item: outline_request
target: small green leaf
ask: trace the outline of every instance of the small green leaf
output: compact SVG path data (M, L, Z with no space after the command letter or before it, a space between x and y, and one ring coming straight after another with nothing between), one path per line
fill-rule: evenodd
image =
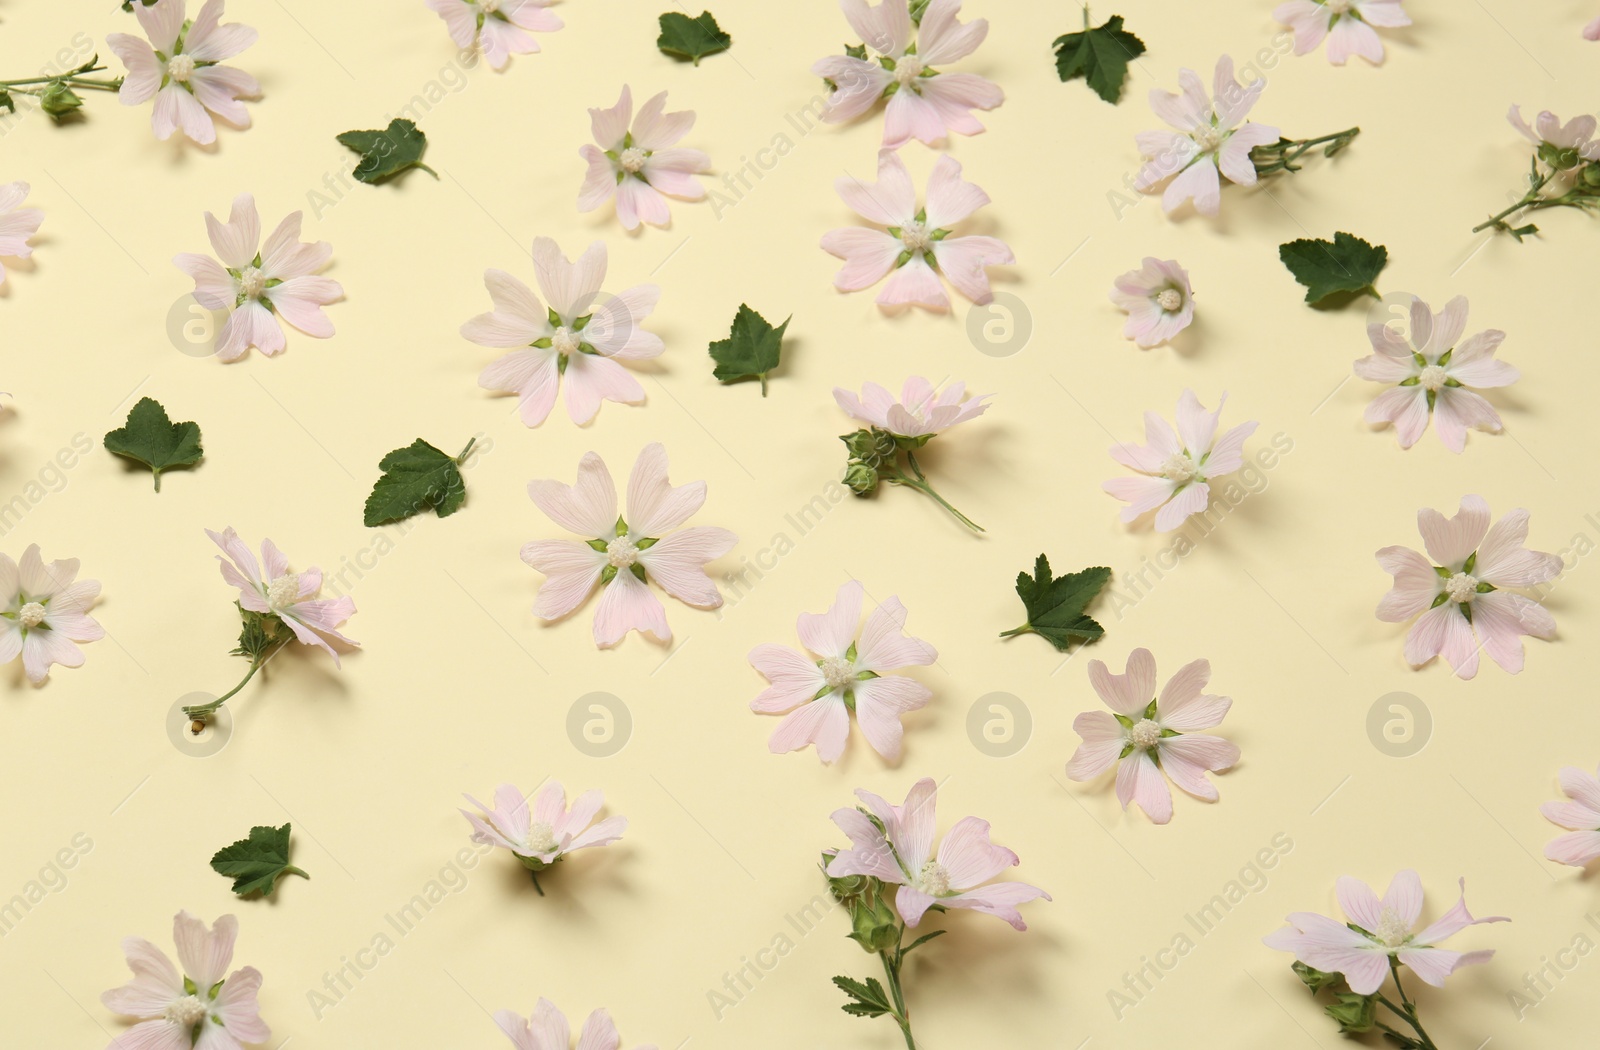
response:
M238 645L229 655L246 656L254 662L258 660L274 645L281 641L290 633L289 629L276 614L257 612L245 609L236 601L235 606L241 614L242 624Z
M286 874L294 874L309 879L308 873L289 863L291 825L287 823L280 827L258 826L251 829L249 836L219 850L211 860L211 867L220 874L235 879L231 890L241 897L252 894L271 896L278 878Z
M845 1012L854 1016L867 1017L875 1017L894 1012L885 990L876 978L868 978L865 984L845 976L835 976L832 980L837 987L853 1000L841 1007Z
M1103 626L1083 612L1111 577L1111 569L1104 567L1094 567L1060 577L1053 577L1046 555L1042 553L1037 557L1034 578L1023 572L1017 576L1016 590L1027 610L1027 621L1023 626L1002 633L1001 638L1026 633L1038 633L1060 651L1066 651L1072 641L1086 642L1096 640L1104 634Z
M780 363L782 338L792 316L774 329L761 314L742 303L732 324L729 338L710 343L709 354L716 363L713 374L715 378L725 383L754 378L760 379L763 397L767 395L767 377Z
M1281 245L1279 251L1280 259L1298 282L1307 288L1305 303L1316 304L1339 293L1367 294L1378 295L1373 284L1388 262L1387 249L1344 232L1336 232L1333 241L1318 239L1300 239Z
M453 458L420 438L410 445L390 452L380 460L379 467L384 473L377 481L365 504L363 524L373 527L406 518L431 508L441 518L452 514L464 504L466 492L460 466L473 445L471 441L459 457Z
M677 11L659 15L660 34L656 43L659 50L674 58L691 61L697 66L703 56L728 50L732 42L731 36L721 30L712 14L706 11L695 19Z
M438 174L421 160L427 145L426 135L411 120L396 118L383 130L347 131L336 136L338 142L362 156L352 173L357 180L369 184L380 184L413 167L419 168L438 178Z
M1145 44L1136 36L1123 30L1123 18L1119 15L1112 16L1101 27L1087 28L1087 13L1085 9L1086 28L1082 31L1063 35L1055 40L1057 73L1063 82L1080 77L1104 100L1114 104L1119 101L1130 61L1145 52Z
M109 432L103 438L104 447L112 453L146 465L153 471L155 491L160 492L160 475L165 470L190 466L199 461L203 453L200 428L193 421L178 423L171 422L164 407L152 398L143 397L133 406L123 427Z

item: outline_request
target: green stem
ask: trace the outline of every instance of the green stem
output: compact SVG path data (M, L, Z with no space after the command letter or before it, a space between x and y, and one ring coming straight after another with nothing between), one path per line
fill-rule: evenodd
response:
M308 880L312 877L301 869L295 866L290 865L283 868L283 873L298 875Z
M1258 176L1284 171L1293 172L1299 170L1293 163L1308 151L1320 145L1329 144L1325 154L1330 157L1349 145L1360 132L1358 125L1340 132L1304 140L1281 140L1276 143L1255 147L1249 154Z
M1541 199L1540 194L1544 187L1554 178L1556 174L1553 170L1531 184L1529 189L1519 201L1472 229L1474 233L1492 227L1498 230L1506 227L1505 219L1521 210L1537 206Z
M933 499L969 528L978 532L986 531L958 510L934 490L931 485L919 477L913 478L893 467L893 473L879 472L883 482L907 486L921 492ZM913 470L917 470L912 459Z
M761 373L759 377L762 395L764 398L768 396L768 377L766 373Z
M242 690L250 681L261 667L286 643L286 639L262 651L261 655L252 661L249 669L237 685L212 702L203 705L187 706L183 708L185 715L197 722L204 723L231 698Z
M455 463L459 466L464 462L468 455L475 445L476 437L473 437L467 444L455 459Z
M537 872L536 872L529 868L532 882L539 896L543 897L545 894L539 881Z
M880 952L894 1008L893 1017L901 1029L906 1042L907 1050L917 1050L905 1004L900 975L901 966L903 962L903 948L900 942L904 939L905 925L901 923L895 949Z
M1415 1005L1404 989L1401 981L1398 962L1394 956L1390 956L1389 961L1391 973L1396 989L1400 994L1404 1011L1403 1016L1416 1032L1421 1041L1421 1045L1429 1050L1438 1049L1422 1026L1418 1017Z
M1020 635L1026 633L1032 633L1036 630L1029 624L1025 624L1017 628L999 633L999 637L1006 638Z

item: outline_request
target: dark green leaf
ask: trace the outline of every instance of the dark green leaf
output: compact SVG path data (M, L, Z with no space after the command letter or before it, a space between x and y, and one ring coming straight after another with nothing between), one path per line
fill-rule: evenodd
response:
M703 56L727 50L731 45L731 36L721 30L714 16L708 11L695 18L679 12L665 13L659 16L660 34L657 41L657 48L669 56L682 60L690 60L697 66Z
M357 180L369 184L382 183L413 167L423 169L438 178L437 173L420 160L427 146L426 136L411 120L396 118L383 130L348 131L335 136L341 144L361 155L361 159L352 173Z
M210 861L212 868L220 874L235 879L231 890L240 896L254 894L271 895L280 876L291 873L310 879L307 873L289 863L291 825L287 823L280 827L258 826L251 829L249 836L219 850Z
M880 982L874 978L868 978L865 984L845 976L835 976L832 980L837 987L854 1001L841 1006L845 1012L854 1016L869 1017L881 1016L892 1012L893 1008Z
M760 379L764 397L767 392L767 375L779 365L782 339L791 316L774 329L763 316L742 303L731 326L729 338L713 342L709 346L710 355L716 363L713 375L725 384L754 377Z
M1300 239L1279 246L1280 259L1298 282L1307 288L1305 302L1314 304L1339 293L1367 294L1378 295L1373 284L1388 262L1387 250L1345 232L1336 232L1332 241L1317 239Z
M242 626L238 646L229 654L247 657L253 662L261 658L272 646L280 641L289 633L289 629L276 614L257 612L245 609L236 602L242 619Z
M384 473L377 481L365 504L363 524L372 527L403 519L431 508L442 518L453 513L462 506L466 495L460 464L472 447L471 441L460 457L453 458L420 438L410 445L390 452L381 459L379 466Z
M1104 101L1118 103L1130 62L1147 49L1137 36L1123 30L1123 16L1113 15L1101 26L1061 36L1055 41L1057 74L1064 82L1081 76Z
M160 474L165 470L193 465L202 458L201 431L195 422L172 423L163 406L152 398L146 397L140 399L131 410L123 427L109 432L103 438L104 447L112 453L144 464L153 471L155 491L160 492Z
M1017 576L1016 590L1027 610L1027 621L1023 626L1000 634L1004 637L1025 633L1036 633L1046 638L1057 650L1066 651L1072 641L1091 642L1104 634L1103 627L1083 611L1099 593L1111 576L1111 569L1104 567L1093 567L1060 577L1052 577L1047 557L1042 552L1037 558L1034 578L1023 572Z

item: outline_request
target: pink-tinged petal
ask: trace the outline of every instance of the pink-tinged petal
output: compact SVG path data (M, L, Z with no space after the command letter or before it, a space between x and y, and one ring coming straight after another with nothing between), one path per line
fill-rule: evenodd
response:
M658 191L643 181L633 178L625 178L617 187L617 215L626 229L635 229L641 222L659 227L666 227L670 222L670 209L666 198Z
M303 213L298 211L288 214L266 239L261 251L261 267L265 276L282 280L316 273L326 265L332 254L332 246L326 242L304 243L300 241Z
M772 714L786 712L803 703L808 702L826 685L826 681L816 663L789 647L769 643L756 646L748 655L749 663L771 683L750 705L754 712Z
M648 158L640 172L646 182L664 194L684 200L697 201L707 197L707 191L696 175L710 171L710 157L702 151L687 149L670 149L661 151Z
M224 10L223 0L206 0L184 37L183 51L199 62L211 63L220 62L239 54L254 44L258 38L257 30L239 23L219 24Z
M1528 533L1529 511L1517 507L1504 516L1488 530L1477 550L1478 557L1472 574L1478 579L1499 587L1529 587L1554 579L1562 570L1562 561L1557 555L1524 549Z
M1477 596L1472 605L1474 617L1473 623L1485 652L1508 673L1519 673L1523 667L1524 653L1521 636L1526 635L1547 639L1554 636L1556 627L1553 617L1539 604L1521 595L1502 591Z
M1075 751L1066 768L1068 778L1077 781L1090 780L1104 773L1116 762L1127 741L1122 727L1111 714L1101 711L1089 711L1078 714L1072 726L1084 741Z
M271 1030L259 1017L258 993L263 979L261 973L253 967L244 967L229 975L213 1002L213 1013L220 1017L228 1034L243 1043L266 1043L271 1037Z
M1380 914L1385 911L1392 913L1408 930L1414 929L1420 918L1424 904L1424 892L1420 878L1413 869L1404 869L1394 876L1381 901ZM1379 927L1357 920L1358 924L1369 931L1376 931Z
M896 150L914 138L930 146L939 145L947 136L949 132L940 106L908 86L896 92L890 99L886 108L884 136L881 144L885 150Z
M1133 650L1128 656L1124 674L1112 674L1105 663L1099 660L1091 660L1087 672L1090 683L1099 697L1114 711L1128 717L1142 717L1145 710L1156 697L1157 677L1155 660L1150 650L1141 647Z
M538 283L551 310L569 323L588 314L603 283L608 264L607 252L603 241L594 241L575 262L567 260L553 238L539 237L533 242L532 253Z
M1038 899L1050 900L1050 895L1040 888L1018 882L1003 882L977 888L952 896L939 898L938 903L946 907L963 908L997 916L1019 931L1026 930L1026 925L1017 909L1017 905Z
M555 350L535 348L515 351L500 358L485 368L478 378L479 386L485 389L519 394L519 414L526 426L534 427L543 423L554 404L559 387L558 354Z
M537 53L541 50L539 44L519 26L505 19L486 17L479 31L479 43L492 68L500 71L508 62L511 54Z
M210 310L230 309L234 305L237 295L237 290L232 277L223 266L211 257L199 254L185 253L174 257L174 264L192 278L195 283L194 297L199 304Z
M1480 918L1473 917L1466 907L1464 896L1465 878L1459 881L1461 893L1456 904L1448 912L1415 936L1411 943L1420 946L1430 946L1446 939L1463 929L1472 925L1511 921L1507 917L1495 916Z
M824 762L830 763L837 760L843 752L849 733L849 714L839 693L831 693L821 698L806 704L784 717L769 741L769 750L775 754L787 753L815 744L819 758Z
M1234 74L1235 68L1231 56L1221 55L1214 68L1213 83L1214 108L1217 126L1225 130L1235 128L1253 108L1265 88L1266 77L1256 76L1248 87L1240 84ZM1272 128L1275 142L1277 130Z
M48 674L51 666L56 664L70 668L80 667L85 661L84 655L72 642L53 631L29 631L23 639L22 656L24 668L30 681L36 685L42 682Z
M631 471L627 493L627 507L630 529L637 536L659 537L681 525L701 507L705 500L706 486L703 480L676 487L671 485L668 475L668 456L660 442L652 442L642 449Z
M608 1012L603 1009L595 1009L587 1019L580 1034L576 1050L618 1050L620 1043L620 1036Z
M1357 376L1370 381L1394 385L1416 374L1418 370L1413 359L1396 357L1385 353L1375 353L1354 362L1353 370ZM1376 329L1386 332L1391 331L1386 325L1371 325L1369 330ZM1371 336L1375 341L1383 337Z
M875 7L868 6L864 0L840 0L840 7L847 20L865 44L881 54L897 57L903 54L911 38L912 27L907 0L884 0Z
M870 613L860 635L856 663L859 669L882 673L908 666L922 666L932 664L937 658L937 651L925 641L903 634L908 613L896 595L892 596Z
M583 793L574 801L570 810L551 822L553 833L558 840L565 840L580 832L592 822L604 804L603 792L592 789Z
M1208 506L1210 490L1208 485L1202 482L1192 482L1174 493L1174 497L1157 511L1154 521L1154 528L1159 532L1169 532L1178 529L1190 515L1200 512Z
M1362 19L1372 26L1390 28L1397 28L1412 25L1412 20L1404 11L1402 5L1405 0L1356 0L1354 6Z
M1218 169L1210 159L1201 158L1177 175L1167 187L1163 194L1163 208L1169 214L1177 209L1187 200L1193 199L1195 210L1202 215L1215 216L1220 210L1220 183Z
M868 817L857 809L842 808L831 814L831 819L851 840L853 849L842 850L827 863L826 872L829 877L838 878L854 875L868 875L894 883L903 882L905 877L894 859L892 849L883 835Z
M231 962L238 929L237 919L231 915L224 915L210 928L201 920L185 911L179 913L174 922L174 939L180 964L185 974L201 988L208 988L224 977Z
M479 345L495 348L527 347L549 331L548 315L537 297L527 285L505 271L490 269L485 271L485 285L490 294L495 310L472 318L461 327L461 335Z
M947 898L936 898L909 885L901 885L896 892L895 906L907 927L914 928L919 924L929 908L938 903L943 903Z
M1383 64L1384 48L1375 30L1360 19L1345 17L1333 25L1328 35L1327 57L1331 64L1343 65L1351 55L1359 55L1375 65Z
M1402 964L1408 967L1427 983L1436 987L1442 987L1446 977L1462 966L1487 962L1494 954L1493 949L1465 953L1428 947L1401 948L1397 953L1397 957Z
M1307 913L1295 913L1289 917L1290 923L1297 927L1299 935L1293 949L1300 960L1318 969L1342 973L1354 992L1365 995L1375 992L1388 977L1388 955L1371 940L1328 917Z
M1147 751L1137 750L1119 761L1116 782L1116 794L1124 809L1132 802L1137 804L1155 824L1166 824L1171 820L1173 808L1171 794L1160 771Z
M1587 24L1584 29L1582 34L1585 39L1591 41L1600 41L1600 17L1597 17L1595 20Z
M154 49L169 55L173 54L186 17L186 0L159 0L152 5L134 4L134 13Z
M988 822L975 817L966 817L957 822L945 836L939 847L936 861L948 871L950 888L964 891L988 881L1019 862L1017 855L1010 849L993 844L990 840L991 826Z
M1411 386L1397 386L1383 392L1370 403L1364 412L1364 420L1370 424L1393 423L1401 448L1411 448L1426 429L1430 414L1425 389L1419 385Z
M1201 692L1210 676L1209 661L1197 660L1185 666L1168 682L1158 701L1159 718L1163 726L1185 732L1190 732L1214 727L1222 721L1231 706L1231 698Z
M645 391L637 379L618 363L602 356L579 353L567 357L566 384L566 402L569 415L573 422L582 425L593 419L603 401L608 400L619 403L638 404L645 400Z
M134 976L127 984L101 994L101 1001L109 1009L119 1014L134 1017L160 1016L169 1004L185 994L180 976L166 955L147 940L129 936L122 943L127 963Z
M1600 830L1585 830L1560 836L1546 844L1544 854L1550 860L1572 866L1583 867L1600 858Z
M563 852L570 852L580 849L607 846L621 839L628 826L628 819L623 816L611 816L594 824L571 838Z
M192 1029L164 1019L144 1021L119 1034L108 1046L106 1050L190 1050L194 1045Z
M1418 512L1418 526L1429 555L1437 565L1457 570L1469 555L1480 546L1489 528L1490 512L1486 501L1476 494L1462 497L1456 516L1447 519L1437 510L1425 508Z
M671 635L661 603L631 571L621 570L605 588L595 614L593 633L597 647L606 648L617 645L631 629L650 635L660 642L670 642Z
M1273 18L1277 21L1291 26L1295 36L1294 53L1298 56L1310 53L1320 45L1327 34L1331 17L1326 8L1313 0L1291 0L1274 9Z
M1149 105L1156 116L1174 128L1186 134L1204 124L1209 124L1212 113L1211 101L1205 97L1204 89L1193 70L1181 69L1179 78L1185 92L1181 95L1153 88L1148 95Z
M1600 814L1600 780L1595 775L1576 767L1565 767L1560 770L1559 781L1563 793L1596 814ZM1581 824L1565 825L1570 828L1600 828L1600 818Z
M218 334L216 354L221 361L234 361L253 346L269 356L277 354L285 348L286 340L282 329L274 314L258 301L249 300L233 311Z
M1425 340L1420 334L1413 332L1413 339L1421 348L1421 354L1430 361L1437 361L1445 351L1452 349L1460 339L1464 332L1469 310L1468 300L1463 296L1457 296L1449 300L1443 309L1434 315L1430 329Z
M1376 612L1378 619L1387 622L1403 622L1429 608L1442 589L1442 581L1429 562L1413 550L1400 546L1389 546L1378 551L1376 557L1381 567L1395 577L1393 587L1381 599Z
M1600 811L1581 802L1575 801L1551 801L1540 804L1540 812L1547 819L1569 830L1600 830Z
M253 123L249 111L240 99L260 97L261 89L259 82L252 76L242 71L224 66L213 66L197 69L188 81L195 98L203 107L239 128L248 128Z
M80 613L54 611L54 602L52 608L45 621L53 632L72 642L85 642L99 640L105 636L104 628L91 617Z
M1370 932L1378 930L1382 921L1383 903L1368 884L1349 876L1341 876L1336 883L1336 894L1341 910L1349 921ZM1389 894L1394 894L1396 886L1402 877L1398 874L1391 883ZM1413 915L1407 922L1408 929L1416 921ZM1411 872L1413 879L1416 873Z
M1192 734L1163 739L1157 746L1161 767L1176 785L1191 795L1209 801L1217 801L1218 791L1205 776L1206 771L1226 770L1236 764L1240 755L1238 747L1228 740L1204 734Z
M937 787L932 778L922 778L916 782L908 792L904 804L895 811L895 819L891 832L891 838L901 859L909 871L919 871L931 857L935 828Z
M538 507L557 524L578 535L599 538L613 536L618 513L615 486L603 460L595 453L589 452L580 460L575 484L571 486L552 480L533 480L528 487L530 496Z
M808 650L823 658L842 658L855 640L861 616L864 588L860 581L850 580L839 587L835 599L826 612L820 614L800 613L797 619L797 633Z
M466 0L425 0L426 5L443 19L453 42L461 49L470 48L475 43L477 32L477 5L467 3Z
M604 152L592 145L585 144L579 148L579 154L586 160L587 166L584 180L580 188L577 204L578 210L585 213L594 210L614 196L617 188L616 169Z
M1496 433L1502 429L1501 419L1491 405L1480 396L1463 388L1446 388L1437 391L1434 412L1435 428L1444 444L1453 452L1460 453L1464 448L1467 428L1475 428Z
M594 306L588 323L583 330L584 340L602 355L621 360L641 360L658 356L665 349L661 338L643 329L642 324L655 309L660 295L659 285L647 284L631 287L611 297L603 296Z
M836 191L845 204L864 218L884 226L901 226L912 219L917 209L916 192L904 163L895 152L881 151L878 160L878 182L868 183L849 175L841 176L835 180Z
M1471 627L1454 603L1446 603L1423 613L1408 633L1405 645L1405 657L1412 666L1420 666L1436 655L1443 655L1459 677L1470 680L1476 673L1478 665L1477 644Z
M933 695L927 687L909 678L889 675L854 683L853 688L858 723L871 746L883 757L891 762L899 760L903 728L900 718L905 712L921 709Z
M1255 421L1248 421L1224 432L1214 445L1204 466L1207 476L1213 478L1237 471L1243 465L1243 446L1246 439L1254 433L1259 424Z
M894 80L894 76L880 65L847 56L827 56L812 65L811 73L835 85L828 97L822 119L825 123L844 123L857 119L873 108L881 98L883 90Z
M864 227L852 227L830 231L821 239L821 247L835 257L845 260L845 264L834 277L834 286L841 291L850 292L863 290L878 283L894 266L903 246L900 240L883 231Z
M625 84L621 90L618 101L612 108L589 108L593 139L603 149L619 149L628 131L632 113L631 88Z
M667 536L651 547L639 552L638 563L644 565L648 577L670 595L692 606L703 609L712 609L722 606L723 599L715 583L705 572L703 565L728 553L737 542L737 536L726 529L702 526L684 529Z
M942 155L933 168L927 185L925 214L927 225L933 228L949 227L966 218L989 203L990 199L986 192L976 185L961 179L961 164L948 155Z
M1179 400L1176 411L1177 431L1188 454L1197 461L1211 450L1215 430L1226 400L1225 393L1214 412L1207 412L1191 389L1185 389Z
M641 106L631 128L635 146L647 151L661 151L673 146L687 134L695 122L696 115L693 111L663 112L668 92L663 91L654 96Z
M524 545L520 552L521 560L548 577L539 587L534 610L536 615L545 620L555 620L567 615L584 603L593 591L607 562L606 556L585 544L566 540L537 540Z
M216 138L214 123L206 110L191 92L174 82L169 84L157 93L152 113L152 127L157 137L165 142L180 127L187 138L201 145L210 145Z
M879 305L894 306L910 304L922 306L934 312L941 312L948 309L949 301L937 276L919 252L896 271L875 300Z
M164 66L156 57L153 50L145 40L128 34L114 33L106 38L108 46L127 68L119 94L120 101L124 106L138 105L151 100L160 88L164 73Z
M933 107L948 131L966 135L981 134L986 128L973 114L972 110L992 110L1004 102L1004 93L998 85L978 75L966 73L943 73L919 80L918 85L923 100Z
M1104 491L1130 504L1120 512L1119 519L1125 523L1133 522L1147 512L1163 506L1170 500L1176 489L1176 483L1164 478L1139 476L1116 478L1104 482L1102 486Z
M252 194L238 195L232 203L229 221L222 223L210 212L205 213L209 239L218 258L227 266L234 269L240 269L253 263L261 237L259 215Z
M1247 123L1232 133L1217 154L1217 163L1220 170L1231 182L1241 185L1254 185L1257 180L1255 168L1249 152L1258 146L1276 143L1281 135L1278 127L1252 123ZM1264 84L1265 80L1256 80L1256 87Z
M997 238L986 236L965 236L948 238L933 245L932 250L940 269L951 284L977 305L984 305L994 300L986 270L989 266L1014 264L1016 260L1009 247Z
M292 278L264 292L264 296L283 320L305 334L317 338L330 338L334 333L333 323L320 308L343 297L343 289L336 281L320 276L301 276Z
M1457 346L1446 369L1447 375L1465 386L1482 389L1509 386L1520 378L1520 371L1509 364L1496 360L1493 356L1506 335L1498 330L1488 330L1469 337Z
M962 24L957 17L961 6L961 0L933 0L925 8L918 27L918 53L927 66L944 66L968 56L979 47L987 35L988 23L984 18Z

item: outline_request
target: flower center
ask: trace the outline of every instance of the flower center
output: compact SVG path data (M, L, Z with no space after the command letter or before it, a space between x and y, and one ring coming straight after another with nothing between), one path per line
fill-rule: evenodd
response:
M202 1020L207 1012L206 1006L194 995L188 995L169 1003L164 1012L165 1019L186 1029L191 1028Z
M46 619L46 609L42 604L35 602L28 602L21 607L18 613L18 619L26 627L36 627Z
M565 326L559 326L551 336L551 346L563 355L568 355L578 352L582 344L581 338L576 332Z
M621 151L619 162L624 171L631 174L636 174L642 170L648 156L647 152L637 147L630 147Z
M299 597L300 585L299 577L292 573L286 573L272 580L268 588L268 604L275 609L283 609L295 604Z
M1419 375L1419 384L1428 391L1436 391L1445 386L1448 376L1444 368L1436 364L1431 364L1422 369Z
M1348 14L1352 6L1352 0L1324 0L1324 4L1327 10L1331 13L1341 15Z
M536 821L531 824L528 834L527 845L536 853L546 853L557 845L553 828L550 824L542 821Z
M1200 126L1191 132L1191 137L1203 153L1216 150L1227 136L1221 129L1209 124Z
M1175 453L1164 462L1161 469L1162 475L1168 479L1180 483L1185 483L1200 476L1200 470L1188 455L1183 453Z
M181 83L187 83L196 69L196 63L191 55L179 53L167 62L166 71L171 80Z
M1377 929L1373 932L1383 945L1390 948L1398 947L1410 939L1411 930L1404 920L1391 909L1386 908L1382 911Z
M258 299L266 287L266 275L258 268L254 266L246 266L239 273L238 279L241 293L248 299Z
M933 243L931 232L923 222L914 221L907 224L901 228L901 240L906 249L913 252L924 251Z
M1155 298L1156 303L1166 312L1175 312L1183 306L1183 295L1177 289L1168 287L1162 290Z
M841 689L851 684L855 679L855 670L851 661L841 657L831 657L818 664L829 687L833 689Z
M1456 573L1446 580L1444 587L1451 600L1457 603L1467 603L1473 600L1477 593L1476 589L1479 582L1475 577L1464 573Z
M1130 741L1139 749L1147 750L1155 746L1161 738L1162 730L1158 723L1148 718L1143 718L1129 730L1128 736Z
M607 550L608 564L619 569L633 566L637 560L638 548L634 541L625 536L620 536L608 541Z
M492 14L498 11L500 4L500 0L479 0L479 7L486 13Z
M936 897L948 895L950 891L950 875L946 868L936 861L930 860L923 865L917 877L917 888L930 895Z
M906 85L917 79L924 72L925 66L921 59L915 55L906 55L897 60L894 75L899 84Z

